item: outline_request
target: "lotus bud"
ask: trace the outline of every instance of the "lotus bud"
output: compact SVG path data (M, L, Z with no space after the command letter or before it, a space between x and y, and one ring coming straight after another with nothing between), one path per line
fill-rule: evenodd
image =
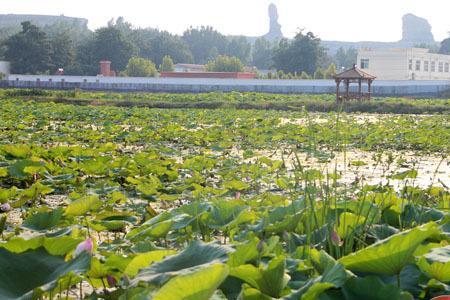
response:
M0 207L0 212L8 212L12 209L9 203L3 203L5 204L1 204Z
M84 241L78 244L76 248L74 253L74 257L78 256L79 255L83 252L88 252L86 253L92 254L93 252L93 242L91 238L89 238Z
M235 199L239 200L241 196L241 192L237 191L239 192L236 192L235 197Z
M331 235L331 240L333 244L337 246L341 246L342 245L342 241L338 233L334 230L332 230Z
M115 287L117 284L117 280L115 279L116 278L110 275L107 275L107 281L109 286L111 287Z

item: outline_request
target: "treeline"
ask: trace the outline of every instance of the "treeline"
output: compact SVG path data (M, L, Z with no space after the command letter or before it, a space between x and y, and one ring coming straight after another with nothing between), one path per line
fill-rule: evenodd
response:
M293 40L284 39L276 42L270 42L262 38L257 39L252 45L244 36L226 36L210 27L189 28L181 35L175 35L168 32L150 28L135 28L122 18L108 22L107 26L100 28L93 32L87 31L81 32L61 23L50 27L41 28L25 21L19 33L6 35L0 43L0 59L10 60L13 73L32 74L53 74L62 67L66 75L97 75L99 70L99 60L111 60L112 69L124 76L129 75L132 69L145 62L145 70L137 70L153 77L158 70L161 71L164 64L188 63L205 64L208 70L242 70L245 65L254 66L261 70L278 70L271 73L272 78L326 78L330 69L336 71L336 67L350 67L356 59L356 51L341 49L334 57L330 57L320 43L320 39L310 32L299 32Z

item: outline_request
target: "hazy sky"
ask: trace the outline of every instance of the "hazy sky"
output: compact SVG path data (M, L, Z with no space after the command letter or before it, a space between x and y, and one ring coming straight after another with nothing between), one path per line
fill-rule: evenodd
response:
M358 41L362 40L395 41L401 39L401 16L406 13L412 13L428 19L432 26L435 39L439 41L447 37L450 30L450 0L382 0L372 1L350 0L223 0L41 0L0 0L0 13L16 13L64 15L82 17L89 19L89 28L94 29L104 25L113 17L121 16L137 26L146 27L154 27L181 34L188 26L211 25L224 34L241 34L251 36L260 36L268 31L267 6L272 2L278 6L281 24L285 36L292 37L299 28L312 31L322 39L329 40ZM356 27L348 27L356 24L361 24Z

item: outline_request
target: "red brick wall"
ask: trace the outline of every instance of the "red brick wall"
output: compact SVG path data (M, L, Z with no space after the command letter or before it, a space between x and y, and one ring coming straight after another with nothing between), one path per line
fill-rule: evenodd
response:
M111 68L110 70L111 65L111 61L100 61L100 75L102 75L106 77L111 76Z

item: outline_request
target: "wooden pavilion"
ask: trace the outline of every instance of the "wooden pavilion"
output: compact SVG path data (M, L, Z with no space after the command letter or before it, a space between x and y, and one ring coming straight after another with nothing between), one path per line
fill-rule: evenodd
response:
M372 84L376 77L365 72L360 69L355 65L352 68L334 76L336 84L336 98L337 102L346 101L352 100L352 99L360 101L366 100L370 101L371 97L372 89ZM356 93L350 93L350 86L353 82L358 84L358 89ZM341 96L340 86L343 81L345 87L345 91ZM368 87L367 92L363 92L362 84L366 82Z

